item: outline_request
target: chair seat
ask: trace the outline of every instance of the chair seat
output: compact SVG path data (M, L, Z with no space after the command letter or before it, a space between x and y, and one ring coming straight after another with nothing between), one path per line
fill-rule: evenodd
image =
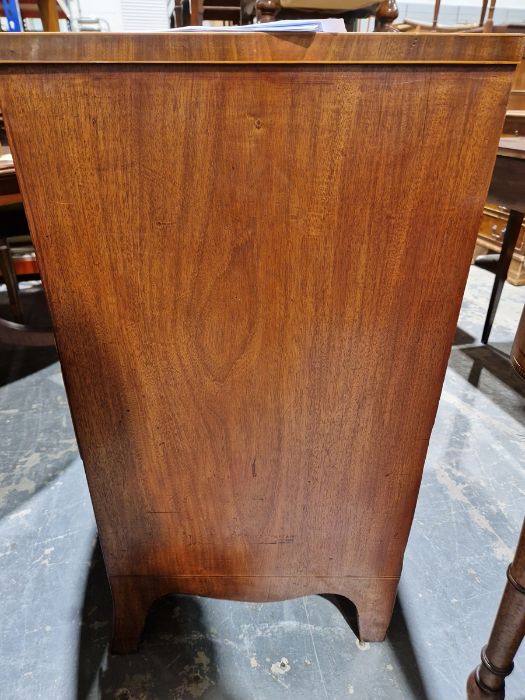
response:
M500 253L491 253L479 256L478 256L474 263L474 265L480 268L488 271L495 274L497 269L500 257Z
M335 11L339 12L356 10L378 4L372 0L281 0L280 4L282 8L291 9L304 9L322 11Z

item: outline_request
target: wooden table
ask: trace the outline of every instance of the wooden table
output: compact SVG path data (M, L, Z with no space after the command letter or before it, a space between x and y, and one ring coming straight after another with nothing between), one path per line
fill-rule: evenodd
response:
M502 244L500 256L495 265L487 264L486 268L495 273L495 278L482 335L482 342L487 343L489 338L498 305L512 259L513 252L519 235L525 212L525 137L504 137L500 139L496 161L488 195L488 200L492 203L504 206L510 210L508 222ZM481 268L486 265L477 263Z

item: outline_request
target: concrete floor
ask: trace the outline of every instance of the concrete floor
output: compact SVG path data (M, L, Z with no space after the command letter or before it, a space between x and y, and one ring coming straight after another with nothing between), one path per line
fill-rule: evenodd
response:
M505 581L505 569L513 553L525 509L525 388L510 370L506 359L525 297L525 290L506 285L489 348L478 343L492 282L490 274L472 268L430 448L392 625L385 643L360 646L340 611L329 600L317 596L271 604L247 604L180 596L164 599L151 612L139 654L114 658L107 653L111 606L85 479L75 443L59 367L52 350L0 350L0 416L2 452L0 458L0 696L1 700L114 698L120 700L187 699L254 700L289 699L452 700L463 698L465 679L486 640ZM525 700L525 652L516 657L516 669L506 685L509 700ZM26 297L38 303L37 290Z

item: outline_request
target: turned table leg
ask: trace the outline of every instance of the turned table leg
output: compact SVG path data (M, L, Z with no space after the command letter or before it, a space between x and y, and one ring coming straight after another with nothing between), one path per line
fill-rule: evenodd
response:
M488 643L483 649L481 655L481 664L470 675L467 684L467 692L468 700L480 700L485 698L495 700L499 700L505 698L505 677L513 671L513 659L525 634L525 523L524 521L514 561L509 567L507 573L508 580L492 630Z
M15 322L19 323L23 323L23 311L21 303L16 275L7 240L0 240L0 268L4 282L6 286L11 313Z

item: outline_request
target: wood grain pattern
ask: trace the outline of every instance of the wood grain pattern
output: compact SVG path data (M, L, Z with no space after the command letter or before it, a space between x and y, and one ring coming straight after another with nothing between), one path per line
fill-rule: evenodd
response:
M420 33L416 36L394 33L384 36L380 33L346 34L314 33L258 33L250 34L184 33L155 34L63 33L51 34L41 33L18 35L14 33L6 33L0 37L0 63L150 63L154 64L181 63L259 63L264 62L334 64L434 63L439 64L516 64L523 56L523 35L501 34L459 34L441 35Z
M87 474L115 602L115 650L127 651L136 646L146 608L156 596L172 591L263 601L316 592L336 592L352 598L358 607L361 638L378 641L386 633L455 325L503 120L512 74L512 66L170 65L121 65L19 66L1 68L0 98L53 319L73 418ZM500 39L482 44L472 61L498 59ZM143 36L126 38L126 57L140 53ZM231 60L242 54L239 37L231 37ZM378 134L398 133L387 149ZM433 275L444 249L450 262ZM395 255L386 230L396 230ZM503 56L516 41L507 35ZM289 55L288 43L279 41L284 57ZM77 40L71 41L71 56L77 56Z

